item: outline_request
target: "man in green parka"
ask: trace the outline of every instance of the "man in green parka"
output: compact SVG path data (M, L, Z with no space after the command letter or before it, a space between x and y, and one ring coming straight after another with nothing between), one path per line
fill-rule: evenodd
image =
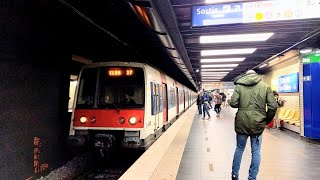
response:
M236 78L235 82L234 82L236 86L230 102L230 106L234 108L238 108L235 119L235 129L237 136L237 145L234 156L232 168L232 180L238 180L239 173L242 156L245 148L248 137L250 137L252 158L250 167L248 180L256 180L259 169L261 157L260 150L261 149L262 135L266 125L271 122L275 114L277 109L277 105L274 96L270 87L265 83L261 81L261 79L255 71L249 70L247 73Z

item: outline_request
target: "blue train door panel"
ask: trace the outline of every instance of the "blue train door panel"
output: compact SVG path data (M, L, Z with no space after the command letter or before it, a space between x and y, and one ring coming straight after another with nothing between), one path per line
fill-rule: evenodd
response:
M320 51L319 53L306 55L303 59L304 63L303 68L303 86L304 106L304 136L315 139L320 139L320 83Z

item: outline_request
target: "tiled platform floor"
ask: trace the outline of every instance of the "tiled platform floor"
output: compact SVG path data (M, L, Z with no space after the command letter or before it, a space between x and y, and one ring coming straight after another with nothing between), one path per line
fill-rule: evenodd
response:
M200 115L196 115L196 107L194 104L189 110L180 117L178 121L161 136L150 149L145 152L137 161L120 179L123 180L147 179L168 180L174 179L181 180L227 180L231 179L230 177L232 161L236 143L233 125L234 121L235 109L223 109L220 118L215 117L214 111L210 110L211 116L211 120L202 120ZM263 135L262 150L262 159L258 180L320 180L320 145L311 144L300 140L299 136L286 132L266 129ZM247 179L251 157L250 150L250 142L248 142L246 150L243 155L242 166L240 172L240 179L243 180Z
M176 180L197 180L195 179L210 180L231 179L230 175L232 165L233 155L236 145L234 127L234 117L237 109L223 109L219 118L215 117L215 113L211 110L212 118L209 120L202 120L198 115L194 120L182 158ZM262 159L258 179L263 180L320 180L320 145L311 144L301 140L299 136L291 133L275 130L266 129L263 134L262 149ZM240 173L240 179L247 180L251 158L250 141L248 140L246 149L243 156Z

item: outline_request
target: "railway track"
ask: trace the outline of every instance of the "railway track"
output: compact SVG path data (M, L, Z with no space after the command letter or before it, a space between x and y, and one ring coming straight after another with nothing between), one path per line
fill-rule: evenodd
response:
M111 157L110 160L91 160L91 161L83 171L78 173L75 177L71 178L71 180L115 180L119 179L134 162L141 156L142 152L140 151L124 150L120 150Z

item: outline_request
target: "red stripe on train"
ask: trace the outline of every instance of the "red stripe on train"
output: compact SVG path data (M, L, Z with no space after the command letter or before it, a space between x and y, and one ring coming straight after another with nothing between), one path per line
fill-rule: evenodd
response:
M75 110L74 118L73 122L73 126L78 127L104 127L109 128L107 127L114 128L143 128L144 126L144 110L128 109L119 110L111 109L113 110L107 109L109 110L101 109L83 109L79 110ZM129 118L133 116L136 117L138 121L136 125L130 125L129 122ZM80 119L82 116L86 117L88 119L84 124L80 123ZM125 118L125 122L122 124L119 123L118 120L121 117ZM90 120L91 116L96 118L96 122L91 124Z

